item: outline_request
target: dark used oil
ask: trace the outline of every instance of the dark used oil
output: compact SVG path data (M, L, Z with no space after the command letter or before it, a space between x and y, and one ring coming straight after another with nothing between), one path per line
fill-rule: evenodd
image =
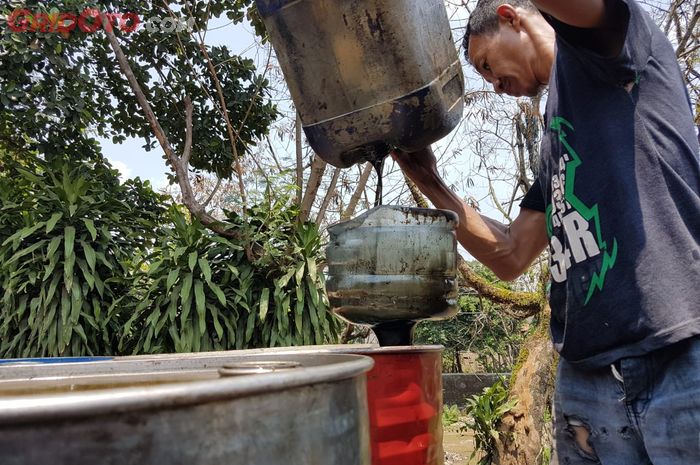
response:
M374 207L377 207L383 204L383 169L385 160L389 154L391 147L387 144L381 143L379 144L374 144L363 147L364 155L362 158L369 161L373 166L378 176Z
M377 174L377 183L374 206L377 207L383 204L383 170L385 158L376 158L372 163Z
M378 324L372 327L372 329L376 336L381 347L392 346L408 346L413 344L414 329L417 323L416 321L408 320L396 320L398 321L387 322Z

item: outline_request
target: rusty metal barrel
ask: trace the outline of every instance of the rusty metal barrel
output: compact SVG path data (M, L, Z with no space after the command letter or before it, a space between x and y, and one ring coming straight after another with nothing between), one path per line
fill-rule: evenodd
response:
M287 465L291 463L327 463L349 465L370 465L365 373L373 366L368 357L289 350L283 353L259 351L242 353L192 354L158 357L121 357L114 360L45 364L26 361L0 364L0 462L4 465L28 465L32 464L73 465L77 463L199 465L244 464Z
M459 123L463 109L464 79L443 0L255 0L265 24L310 145L321 158L340 168L386 156L391 145L409 151L419 150L444 137Z

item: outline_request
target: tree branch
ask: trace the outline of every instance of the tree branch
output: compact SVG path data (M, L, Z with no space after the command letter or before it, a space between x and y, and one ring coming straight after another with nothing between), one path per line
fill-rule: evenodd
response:
M506 312L517 318L526 318L534 315L540 312L546 300L539 293L531 292L520 292L508 290L495 286L479 275L467 264L461 256L458 259L458 267L461 276L464 283L475 290L482 296L495 303L504 305Z
M219 234L231 237L238 237L235 233L225 229L224 225L206 212L204 207L196 201L189 179L188 165L185 161L185 154L189 159L189 151L191 151L192 125L192 104L190 98L185 98L186 112L188 116L186 129L187 137L185 152L181 159L174 151L164 131L152 109L120 45L111 27L104 30L121 69L137 99L147 120L150 125L155 136L165 153L168 160L175 172L182 195L183 202L190 212L204 225ZM102 22L108 21L103 13Z
M309 219L310 213L323 177L327 165L328 164L317 155L316 155L312 163L311 170L306 192L304 194L301 204L301 211L299 219L303 222L307 221Z
M368 162L365 165L359 180L357 187L350 200L348 205L341 215L341 219L344 220L350 219L354 214L360 199L362 195L365 190L367 183L372 172L373 168L372 164Z
M316 218L316 224L320 224L323 219L324 218L329 204L336 192L336 188L339 177L341 173L341 169L336 167L332 178L330 184Z
M407 186L411 194L414 201L419 208L430 208L430 207L426 199L421 193L413 181L404 174L404 178Z
M240 163L240 159L237 148L237 136L234 132L233 126L231 122L226 102L221 84L212 61L202 40L199 44L200 50L206 59L208 68L217 90L225 121L234 159L234 169L237 175L239 191L241 197L243 217L245 215L245 211L247 207L247 198L243 178L243 170Z

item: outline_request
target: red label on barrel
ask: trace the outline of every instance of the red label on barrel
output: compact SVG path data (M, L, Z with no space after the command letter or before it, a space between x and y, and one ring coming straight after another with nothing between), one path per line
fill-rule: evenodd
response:
M440 351L379 354L372 354L376 365L368 375L368 398L370 417L370 430L373 465L442 465L444 461L442 443L442 428L440 414L442 403L441 356Z

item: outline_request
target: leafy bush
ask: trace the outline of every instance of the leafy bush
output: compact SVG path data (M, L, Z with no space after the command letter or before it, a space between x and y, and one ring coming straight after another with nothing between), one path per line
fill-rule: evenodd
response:
M230 212L226 223L237 239L224 238L211 232L177 206L165 208L167 200L136 179L121 185L115 172L99 154L80 161L64 157L12 156L4 151L0 153L0 325L0 357L21 357L176 352L317 344L337 341L340 323L329 311L322 274L316 267L322 256L319 231L314 224L296 222L298 211L283 194L250 209L244 219Z
M231 231L238 233L240 239L234 241L209 232L197 220L191 221L177 208L170 208L171 225L162 232L160 245L143 261L148 270L137 277L133 291L139 295L137 304L121 335L120 350L136 353L180 352L317 344L336 341L340 323L330 312L324 291L323 278L316 265L321 256L319 231L314 224L296 224L296 209L287 206L286 198L281 197L272 204L251 208L244 219L230 213Z
M455 423L459 422L460 416L460 408L456 405L444 405L442 411L442 415L441 415L443 427L448 427L455 424Z
M122 304L128 299L133 261L145 252L154 239L153 231L163 212L162 197L137 180L120 186L117 175L101 157L97 156L91 161L79 162L64 157L53 157L46 161L34 155L12 157L2 152L0 184L0 296L0 357L59 356L64 355L113 354L116 349L116 337L124 319Z
M478 465L489 465L493 462L496 451L496 443L500 438L501 432L496 428L503 416L517 405L517 399L508 400L509 393L505 386L503 377L491 386L484 389L482 395L473 395L467 402L466 413L471 416L467 422L466 427L474 432L475 449L470 458L474 458L479 451L483 453Z

